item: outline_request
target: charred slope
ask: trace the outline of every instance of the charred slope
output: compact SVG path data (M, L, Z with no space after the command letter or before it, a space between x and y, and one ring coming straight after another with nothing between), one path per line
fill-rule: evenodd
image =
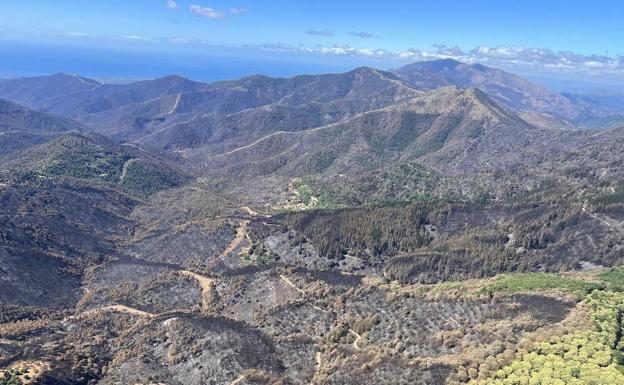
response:
M141 140L150 134L146 142L161 147L184 148L206 142L217 143L230 135L233 128L251 137L290 125L303 128L337 121L352 114L402 101L420 93L392 74L370 68L360 68L347 73L296 77L288 79L254 76L234 81L205 84L174 76L124 85L100 84L75 92L63 92L62 80L74 84L76 77L46 77L14 80L0 88L0 94L29 106L75 118L98 132L124 140ZM39 88L57 87L49 100L38 100L21 94L38 95ZM246 133L252 122L261 122L255 132ZM171 139L171 132L180 134ZM162 137L155 133L166 132ZM240 112L241 116L229 116Z
M297 176L320 173L331 174L340 173L355 174L364 170L377 168L398 162L417 160L435 169L449 173L461 173L479 170L492 170L541 157L575 145L574 139L578 134L571 130L556 131L539 129L527 123L512 112L499 106L480 90L447 87L412 99L404 103L362 113L342 122L300 131L279 131L240 147L216 155L208 149L198 149L187 153L193 164L203 166L205 171L226 170L230 173L248 175L264 175L276 172L285 175Z
M0 271L2 286L0 295L2 303L56 307L70 306L78 300L82 294L79 289L83 268L92 263L96 263L116 254L116 243L132 230L133 224L126 218L137 201L114 190L77 180L64 180L52 178L43 178L30 174L13 174L8 177L4 176L0 190L0 258L2 267Z
M115 137L157 147L179 149L209 145L219 148L232 148L247 140L282 129L303 129L337 121L363 111L388 105L415 96L418 92L391 74L368 68L363 68L342 74L301 76L290 79L271 78L262 76L255 76L235 81L221 82L205 86L200 89L172 94L138 103L131 103L84 117L83 121L93 126L101 133L113 133Z
M69 177L103 183L129 193L141 196L150 195L158 191L184 184L189 178L172 162L131 146L118 146L105 137L93 134L83 134L73 133L32 148L21 154L5 158L4 168L37 174L47 177Z
M428 90L454 85L465 88L478 88L485 92L497 102L515 110L546 113L568 119L573 119L578 116L578 108L569 100L563 96L549 90L547 88L513 74L497 69L478 64L466 64L450 59L445 59L414 63L404 66L393 71L397 76L418 88Z
M82 130L83 126L78 123L62 117L35 111L14 103L0 99L0 158L7 155L47 141L67 132Z

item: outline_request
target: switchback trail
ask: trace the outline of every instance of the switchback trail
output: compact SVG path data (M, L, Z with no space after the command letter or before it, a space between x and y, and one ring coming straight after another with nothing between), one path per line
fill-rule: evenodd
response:
M192 118L187 120L171 124L161 128L151 133L133 141L133 143L137 143L147 138L162 132L170 128L181 125L189 123L201 117L202 116L196 116Z
M623 231L615 226L611 224L611 223L595 214L590 211L584 206L583 205L582 210L582 211L587 214L594 219L598 220L600 222L606 226L611 231L618 233L623 233Z

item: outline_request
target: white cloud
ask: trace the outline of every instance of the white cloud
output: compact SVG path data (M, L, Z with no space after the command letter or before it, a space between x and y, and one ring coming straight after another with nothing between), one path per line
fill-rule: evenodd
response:
M232 7L234 8L230 8L228 11L229 14L236 15L246 13L250 10L249 9L242 7Z
M173 0L167 0L166 4L167 8L172 9L176 9L178 8L178 4Z
M364 31L356 32L352 31L352 32L347 33L352 36L364 39L379 38L380 36L373 34L369 32Z
M249 11L247 8L241 7L233 7L228 9L224 11L220 11L209 7L205 7L198 5L189 6L190 11L200 16L216 20L221 20L225 19L229 15L238 15L246 13Z
M212 8L199 6L200 5L191 5L189 8L191 12L192 12L200 16L205 17L210 19L221 20L225 18L226 14L223 12L218 11Z
M192 44L201 45L205 45L209 44L207 40L197 38L177 37L167 37L169 38L165 38L159 39L163 42L165 42L173 44L183 44L188 45Z
M125 36L120 36L121 39L130 40L147 42L154 43L160 43L160 41L156 39L151 38L137 35L123 35Z
M334 35L334 32L329 30L309 30L305 32L307 33L306 34L314 36L331 37L335 36Z

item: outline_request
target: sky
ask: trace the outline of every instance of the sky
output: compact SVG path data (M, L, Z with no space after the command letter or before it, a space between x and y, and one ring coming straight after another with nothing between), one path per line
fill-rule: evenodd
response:
M313 1L255 0L0 0L0 75L22 75L61 72L79 73L85 76L117 78L148 78L174 73L200 80L217 80L259 73L275 76L290 76L300 73L338 72L365 65L388 69L416 61L450 57L466 62L490 65L554 84L597 84L607 87L622 87L624 83L624 0L583 1L573 0L522 1L518 0L412 0L358 1L318 0Z

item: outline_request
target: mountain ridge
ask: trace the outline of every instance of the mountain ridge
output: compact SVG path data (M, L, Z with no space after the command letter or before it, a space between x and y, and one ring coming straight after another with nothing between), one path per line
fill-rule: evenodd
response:
M572 103L565 97L549 90L545 87L505 71L479 64L467 64L451 59L443 59L431 61L418 62L404 66L393 71L399 77L418 88L433 89L453 84L462 87L471 87L480 88L487 93L497 101L511 108L524 111L529 111L546 113L566 119L575 119L578 115Z

